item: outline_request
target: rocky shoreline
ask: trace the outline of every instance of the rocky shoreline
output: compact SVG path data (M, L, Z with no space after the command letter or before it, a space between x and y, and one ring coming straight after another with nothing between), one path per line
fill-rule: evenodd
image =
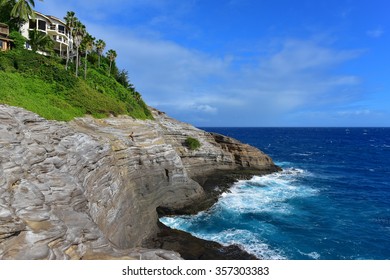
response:
M156 236L146 242L144 246L148 248L156 248L170 250L177 252L185 259L192 260L255 260L257 257L247 252L236 245L224 246L218 243L197 238L188 233L178 230L170 228L159 222L159 231ZM159 217L173 215L191 215L208 209L216 203L220 195L225 192L238 180L247 180L256 175L261 176L280 170L279 168L275 169L270 170L261 170L240 169L229 171L224 171L216 172L208 177L202 186L206 194L204 199L197 203L192 204L180 209L171 210L160 207L157 210Z
M248 180L255 176L260 176L269 174L275 172L281 171L281 168L276 166L268 169L261 170L249 169L241 168L233 170L218 170L211 174L209 174L201 180L201 185L205 193L204 198L200 201L188 205L182 208L176 209L170 209L162 207L158 207L157 210L159 217L173 215L191 215L208 209L216 203L222 193L229 191L233 184L240 180Z
M178 230L172 229L159 222L159 231L155 237L145 243L144 246L151 249L160 249L178 252L183 259L190 260L256 260L257 258L253 255L246 252L236 245L224 246L216 242L204 240L195 237L188 233Z
M217 258L239 256L239 248L224 249L206 242L201 245L186 247L185 243L199 244L189 236L163 227L158 221L158 214L186 214L209 208L221 193L225 190L238 178L248 178L253 175L270 173L279 170L268 156L257 149L224 136L205 132L189 125L170 118L160 111L153 110L155 121L143 121L124 116L99 119L88 117L76 119L68 123L47 120L20 108L0 104L0 259L169 259L186 258ZM197 138L201 144L201 149L191 150L184 144L187 137ZM180 255L170 250L181 251ZM174 243L183 245L173 247Z

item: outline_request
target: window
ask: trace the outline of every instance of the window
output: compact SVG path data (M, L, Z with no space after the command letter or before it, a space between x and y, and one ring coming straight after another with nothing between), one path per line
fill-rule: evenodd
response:
M61 25L58 25L58 28L59 32L65 34L65 26Z
M46 22L41 20L38 20L38 29L41 30L46 31Z
M4 41L0 40L0 49L3 49L3 42Z
M36 29L37 25L37 24L36 20L31 20L30 18L29 23L29 29Z

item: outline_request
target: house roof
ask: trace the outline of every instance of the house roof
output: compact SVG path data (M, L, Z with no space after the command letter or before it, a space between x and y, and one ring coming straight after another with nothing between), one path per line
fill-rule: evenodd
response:
M52 16L47 16L51 19L59 22L65 26L66 26L66 23L62 20L56 17Z
M65 26L67 26L65 22L62 20L56 17L48 15L45 15L39 12L35 11L36 15L40 16L44 18L52 24L54 24L54 22L58 22Z
M34 11L36 15L37 15L44 18L50 22L51 22L50 18L47 16L39 12L35 11Z

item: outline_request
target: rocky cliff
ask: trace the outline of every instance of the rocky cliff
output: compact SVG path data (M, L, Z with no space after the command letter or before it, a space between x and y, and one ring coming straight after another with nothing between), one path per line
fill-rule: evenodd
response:
M158 217L156 208L174 212L192 205L202 204L208 198L206 184L209 179L228 170L249 170L260 173L272 172L278 169L269 157L254 148L227 137L211 134L170 118L160 111L153 110L155 121L143 121L124 116L99 119L88 117L76 119L68 123L45 120L30 112L19 108L0 105L0 259L43 259L136 258L171 259L180 258L177 253L161 250L142 249L143 244L155 236L159 230L157 223ZM202 145L200 149L193 151L183 144L188 136L198 139Z

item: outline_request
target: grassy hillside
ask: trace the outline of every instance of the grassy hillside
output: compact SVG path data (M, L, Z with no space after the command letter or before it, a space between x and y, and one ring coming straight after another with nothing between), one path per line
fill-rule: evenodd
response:
M122 86L113 76L109 76L103 65L99 68L90 63L86 80L75 77L74 72L70 69L66 71L62 61L58 58L53 57L49 58L23 49L0 53L0 103L21 107L34 112L47 119L61 120L68 121L74 118L89 114L95 117L104 117L110 115L119 115L124 114L141 119L151 119L152 115L138 93L132 88ZM79 71L83 73L83 66Z

